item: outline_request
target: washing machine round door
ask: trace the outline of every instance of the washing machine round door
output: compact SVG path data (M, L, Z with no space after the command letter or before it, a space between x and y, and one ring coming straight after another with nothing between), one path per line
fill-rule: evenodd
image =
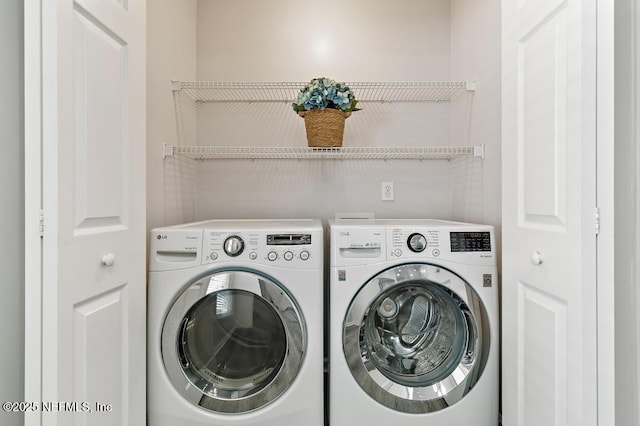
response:
M216 413L243 413L258 409L278 398L291 384L299 371L306 346L306 334L302 315L292 296L276 280L255 272L243 270L219 270L198 278L186 286L170 308L162 330L161 349L164 364L170 380L178 392L193 404Z
M482 373L488 357L490 337L487 313L477 293L458 275L442 267L428 264L405 264L385 270L364 284L351 302L345 318L343 332L343 350L353 376L363 390L379 403L398 411L409 413L425 413L440 410L456 403L475 385Z

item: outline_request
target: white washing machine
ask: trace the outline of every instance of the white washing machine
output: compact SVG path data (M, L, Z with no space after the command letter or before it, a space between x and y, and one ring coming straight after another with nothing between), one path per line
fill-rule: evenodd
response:
M323 426L323 232L321 222L314 220L272 221L268 220L226 221L219 220L154 229L151 233L148 299L148 384L147 409L149 426L259 425L276 426L301 424Z
M330 221L331 255L330 265L329 420L330 426L373 425L416 426L465 425L494 426L498 424L499 400L499 315L497 270L493 227L488 226L429 220L347 220Z

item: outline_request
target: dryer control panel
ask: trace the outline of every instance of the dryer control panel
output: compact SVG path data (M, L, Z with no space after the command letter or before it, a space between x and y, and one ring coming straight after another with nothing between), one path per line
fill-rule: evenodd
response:
M305 268L318 267L317 260L322 260L322 253L318 251L317 242L321 243L322 237L318 235L314 235L310 232L288 232L269 233L247 230L235 232L223 230L219 231L213 230L205 230L203 242L203 264L222 262L234 259L248 261L252 263L285 266L289 268Z
M317 270L323 268L324 242L322 223L317 219L267 220L211 220L157 228L151 231L149 271L160 271L190 268L205 265L230 265L240 268L250 268L261 265L301 270Z

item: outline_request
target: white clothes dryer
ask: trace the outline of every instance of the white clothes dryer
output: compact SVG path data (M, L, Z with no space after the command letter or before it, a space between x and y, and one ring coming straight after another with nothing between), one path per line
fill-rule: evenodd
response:
M499 418L499 322L498 287L494 233L491 226L432 220L345 220L330 221L331 255L330 263L329 378L329 422L331 426L372 425L416 426L469 425L496 426Z
M148 388L147 409L149 426L259 425L276 426L301 424L323 426L323 230L318 220L237 220L231 221L215 220L154 229L151 233L148 296Z

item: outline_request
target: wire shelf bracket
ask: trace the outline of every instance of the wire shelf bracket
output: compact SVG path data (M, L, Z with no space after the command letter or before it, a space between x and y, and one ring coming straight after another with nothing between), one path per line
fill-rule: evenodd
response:
M175 152L175 147L166 143L163 143L162 150L162 156L163 160L170 156L174 156Z

